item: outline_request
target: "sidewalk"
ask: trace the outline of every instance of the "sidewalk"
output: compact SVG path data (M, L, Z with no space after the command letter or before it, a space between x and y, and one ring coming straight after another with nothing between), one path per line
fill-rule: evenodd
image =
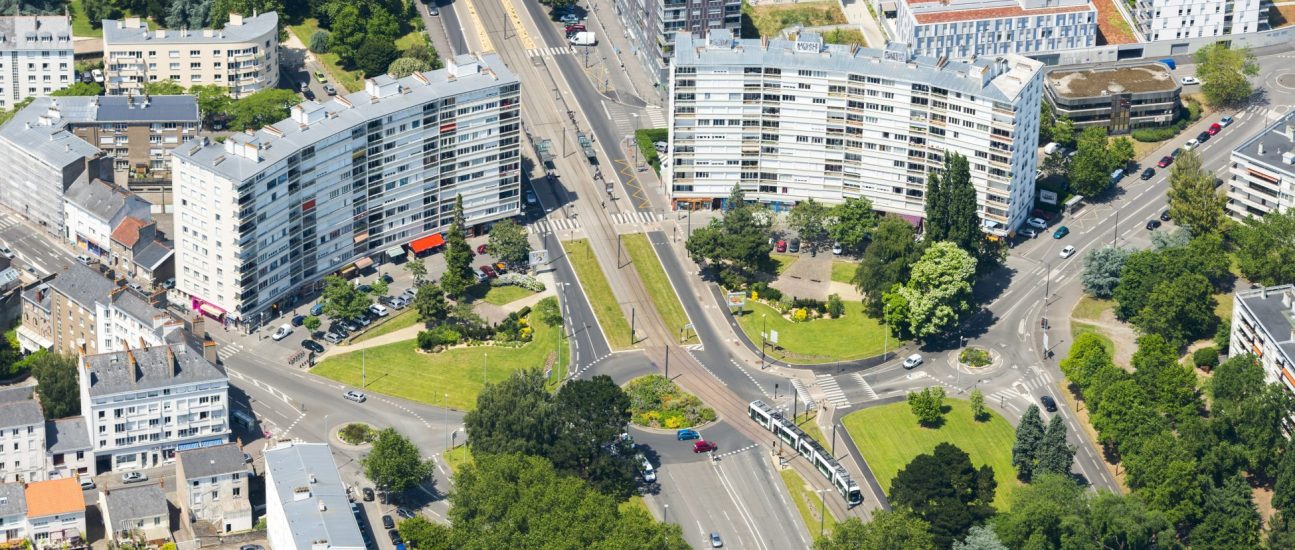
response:
M613 59L619 63L620 71L609 71L615 75L615 79L629 84L628 89L617 83L614 88L629 91L648 105L666 108L664 91L657 88L642 63L634 54L636 46L632 43L629 32L622 23L618 14L613 0L590 0L591 19L603 33L605 45L613 50Z
M888 29L871 14L866 3L872 0L841 0L843 12L849 22L858 26L870 48L884 48L890 33Z

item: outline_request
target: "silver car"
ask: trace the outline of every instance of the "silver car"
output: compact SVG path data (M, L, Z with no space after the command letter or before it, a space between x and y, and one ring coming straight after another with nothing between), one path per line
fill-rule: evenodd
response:
M357 391L353 390L349 390L344 393L344 397L349 400L353 401L357 403L362 403L366 401L367 397L364 393Z
M903 367L906 369L911 369L916 367L923 363L923 357L919 354L915 353L907 357L903 362Z

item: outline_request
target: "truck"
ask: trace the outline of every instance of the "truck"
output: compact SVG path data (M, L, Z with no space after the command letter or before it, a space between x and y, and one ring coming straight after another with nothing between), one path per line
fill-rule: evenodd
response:
M583 31L572 34L569 40L571 45L576 46L593 46L597 44L595 32Z
M577 140L579 145L585 156L589 159L591 163L596 163L596 155L590 137L582 132L577 132Z

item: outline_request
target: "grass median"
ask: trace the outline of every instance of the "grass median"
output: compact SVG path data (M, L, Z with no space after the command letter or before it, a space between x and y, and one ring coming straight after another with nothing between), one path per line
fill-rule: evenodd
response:
M575 271L584 292L610 344L613 349L625 349L632 346L629 323L619 305L619 301L612 291L587 239L578 239L561 242L568 260Z
M677 332L682 333L682 328L690 322L677 294L646 236L640 233L622 235L622 244L630 257L653 302L654 306L672 335ZM690 332L688 340L680 343L689 343L696 340L695 332Z
M351 343L358 343L400 330L418 324L418 317L417 312L413 307L409 307L393 317L389 317L382 323L362 333L351 340Z
M804 523L808 533L814 538L818 538L820 531L826 536L830 536L835 529L838 522L836 518L824 505L821 494L815 492L798 472L791 468L780 470L780 475Z
M858 263L850 261L838 260L834 260L832 264L831 273L831 281L849 284L853 284L853 279L858 267Z
M824 364L876 356L882 354L886 345L885 327L876 320L864 315L862 303L854 300L844 301L845 315L837 319L824 318L802 322L793 322L786 319L773 308L760 302L748 302L745 313L738 315L737 320L747 337L756 345L760 346L762 330L778 331L778 349L774 349L772 341L766 350L768 357L797 364ZM889 348L893 350L903 343L892 338L889 342Z

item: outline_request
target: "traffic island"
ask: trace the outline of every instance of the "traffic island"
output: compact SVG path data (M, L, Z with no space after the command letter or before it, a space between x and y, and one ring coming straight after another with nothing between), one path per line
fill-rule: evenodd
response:
M631 422L637 427L660 430L675 430L687 428L697 428L714 422L717 418L716 412L712 408L704 406L699 398L684 391L662 375L654 374L632 379L623 388L630 399Z
M973 375L985 375L1001 369L1003 365L1003 359L1001 354L991 348L976 346L968 346L955 355L950 355L951 363L959 371Z
M372 442L377 437L378 431L369 424L361 422L353 422L342 426L330 434L338 441L347 446L354 448L363 448L371 446Z

